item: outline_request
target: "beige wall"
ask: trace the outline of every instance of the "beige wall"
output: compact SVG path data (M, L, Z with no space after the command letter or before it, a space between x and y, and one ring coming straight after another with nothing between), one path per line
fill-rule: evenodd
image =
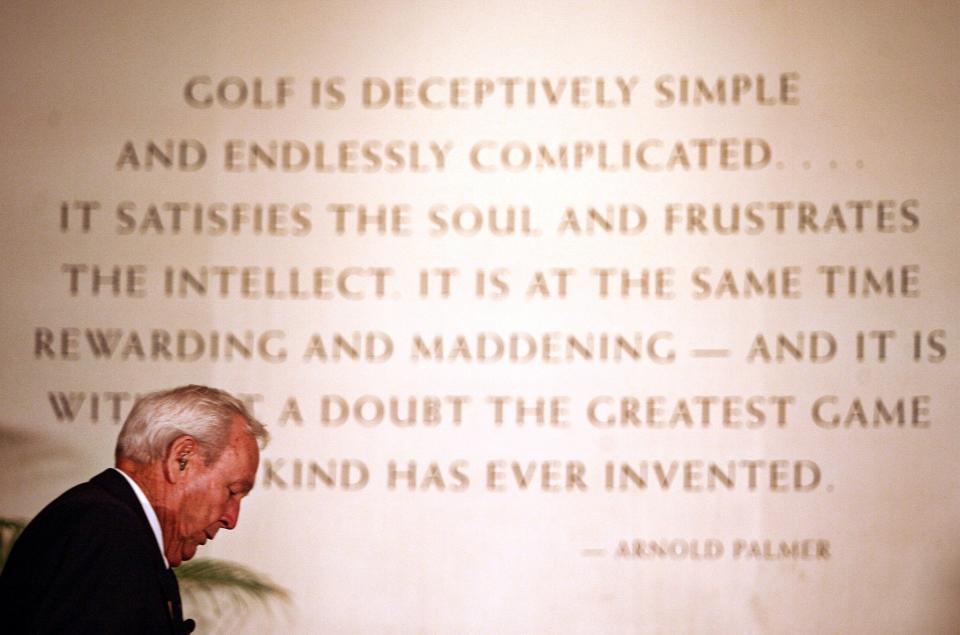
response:
M295 608L268 627L279 631L363 633L564 632L946 632L958 626L957 339L957 7L950 3L478 3L235 3L206 7L101 2L77 6L6 2L2 9L2 315L0 515L29 517L61 490L109 464L117 426L135 393L194 381L249 395L274 436L239 528L203 553L251 564L294 592ZM439 417L411 425L323 422L323 400L368 401L361 418L392 398L439 399ZM439 223L464 205L517 211L517 234L469 231L474 212L460 211L461 233ZM566 213L626 208L624 231L575 231ZM398 208L398 225L359 234L354 206L337 218L336 205ZM207 292L167 293L167 269L209 275ZM189 169L146 164L147 144L173 141ZM544 401L547 422L516 424L516 399ZM714 103L681 103L681 77L708 85ZM277 144L279 167L250 166L251 144ZM360 338L366 357L333 359L336 335ZM365 482L327 486L310 475L332 465ZM384 81L395 98L397 78L410 78L409 105L379 104ZM110 359L97 359L88 340L96 330L119 341ZM646 269L652 286L619 298L621 270L637 280ZM416 338L444 343L444 360L417 358ZM435 272L422 298L420 271L455 270L445 299ZM640 346L639 359L612 359L615 335ZM249 336L263 346L227 359L228 338ZM566 169L536 166L539 145L570 161ZM310 298L268 297L269 274L275 291L290 293L291 275ZM106 277L94 292L92 267L107 275L119 266L118 293ZM803 350L777 360L779 334ZM647 476L645 489L620 474L623 465ZM611 270L609 297L601 297L599 269ZM477 294L476 271L486 271L485 296ZM497 299L491 271L510 289ZM594 348L586 360L566 338ZM185 203L178 230L170 203ZM321 81L320 106L312 104L313 79ZM740 229L724 234L736 205Z

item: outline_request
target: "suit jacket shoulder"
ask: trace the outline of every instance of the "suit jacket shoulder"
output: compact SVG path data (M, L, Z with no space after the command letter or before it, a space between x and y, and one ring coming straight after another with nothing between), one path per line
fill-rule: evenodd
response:
M170 590L171 572L165 569L161 555L143 510L130 486L118 472L107 470L89 481L70 489L43 509L22 533L10 555L0 580L0 613L5 623L14 625L13 632L115 632L168 633L173 631L169 605L176 593L175 582Z

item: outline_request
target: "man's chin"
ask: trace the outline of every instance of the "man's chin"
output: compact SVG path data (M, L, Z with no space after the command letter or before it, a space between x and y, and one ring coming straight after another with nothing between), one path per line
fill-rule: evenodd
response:
M176 567L194 557L197 550L197 544L192 544L190 545L185 545L177 552L166 557L171 567Z

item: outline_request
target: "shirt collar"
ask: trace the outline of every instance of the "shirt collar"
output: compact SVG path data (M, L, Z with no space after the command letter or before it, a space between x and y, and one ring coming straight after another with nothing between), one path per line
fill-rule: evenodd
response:
M157 516L152 506L139 486L128 474L116 468L112 468L123 476L130 485L142 507L155 538L166 568L169 570L170 566L164 552L164 543L160 524Z

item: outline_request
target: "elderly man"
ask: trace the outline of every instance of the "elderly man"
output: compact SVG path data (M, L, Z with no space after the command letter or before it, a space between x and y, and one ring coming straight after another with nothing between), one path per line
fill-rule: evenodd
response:
M176 578L171 569L194 556L198 546L214 538L220 529L233 529L238 521L241 499L252 490L259 458L259 445L266 441L266 428L249 414L240 401L221 390L192 385L146 395L136 402L117 439L116 466L73 488L49 504L25 529L9 556L0 581L0 624L5 632L190 633L193 620L183 621Z

